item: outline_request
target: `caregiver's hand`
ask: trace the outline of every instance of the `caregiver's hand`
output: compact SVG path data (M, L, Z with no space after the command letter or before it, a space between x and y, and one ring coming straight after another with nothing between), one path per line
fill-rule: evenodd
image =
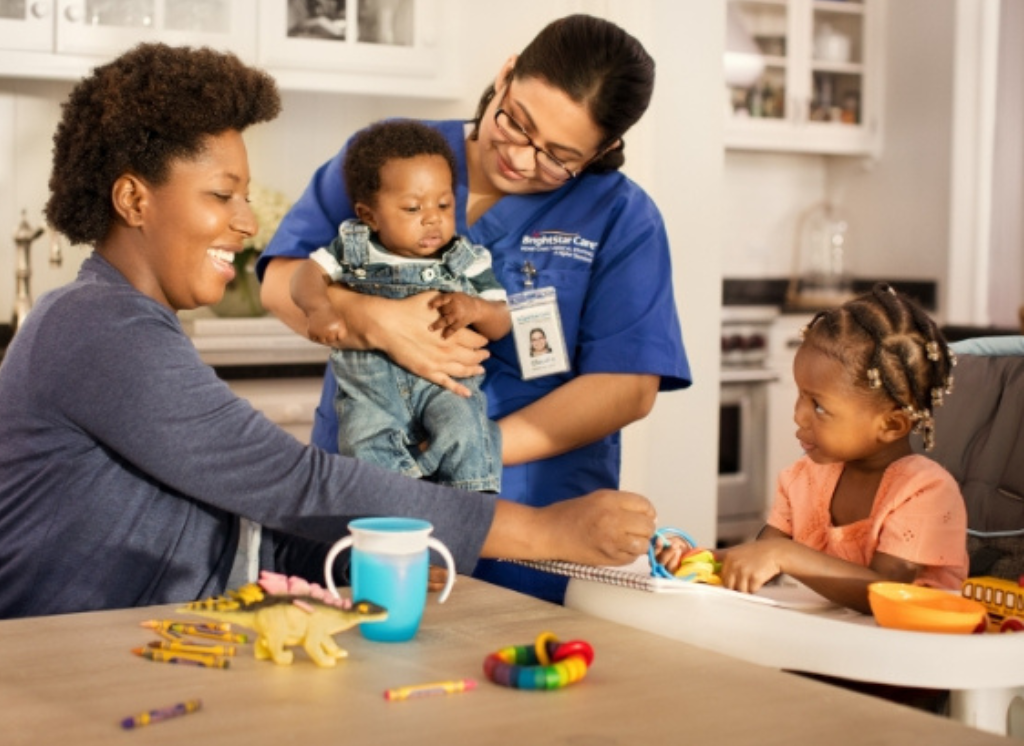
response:
M370 346L383 352L394 362L409 371L463 397L470 396L469 390L456 379L484 373L481 362L490 355L484 348L488 339L468 328L461 329L445 339L440 331L431 331L430 327L439 319L438 311L430 307L430 301L440 293L429 291L401 300L374 298L368 303L346 303L346 315L350 324L364 330L365 339ZM372 299L369 295L361 299Z
M622 565L632 561L645 552L656 527L656 511L647 499L637 494L606 489L597 491L582 497L555 503L540 510L547 525L553 530L549 540L553 542L548 557L593 565Z

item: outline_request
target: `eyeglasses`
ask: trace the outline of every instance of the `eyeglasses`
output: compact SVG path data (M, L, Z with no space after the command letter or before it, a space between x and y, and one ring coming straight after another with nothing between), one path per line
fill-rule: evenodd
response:
M522 147L530 146L535 152L535 161L542 174L552 181L562 183L577 177L580 171L573 171L560 160L535 144L522 126L503 108L499 106L494 115L495 124L502 136L514 145ZM503 105L510 89L507 85L501 103Z

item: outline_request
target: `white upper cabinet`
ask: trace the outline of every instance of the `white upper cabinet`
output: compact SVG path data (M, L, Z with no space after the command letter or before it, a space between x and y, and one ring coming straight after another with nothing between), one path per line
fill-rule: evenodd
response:
M0 46L4 49L27 51L50 51L52 46L54 9L53 0L0 0Z
M284 89L445 98L459 95L453 45L445 42L452 24L450 0L0 0L0 76L73 80L139 42L159 41L174 45L206 46L234 52L247 62L266 68Z
M884 56L882 21L885 0L729 0L729 22L733 27L725 51L742 58L756 59L755 80L727 81L729 97L725 139L727 148L849 155L878 155L882 142L882 87Z
M58 54L77 54L106 57L115 55L140 42L159 41L174 45L206 46L232 51L248 61L254 59L256 19L254 8L249 0L57 0L54 52Z
M353 0L315 1L259 0L258 64L273 72L284 87L314 90L342 87L352 92L408 94L418 90L419 95L444 94L451 92L451 50L442 44L440 32L450 11L443 0Z
M43 79L77 79L94 67L141 42L160 41L175 45L207 46L233 51L248 61L255 60L256 17L250 0L0 0L0 75Z

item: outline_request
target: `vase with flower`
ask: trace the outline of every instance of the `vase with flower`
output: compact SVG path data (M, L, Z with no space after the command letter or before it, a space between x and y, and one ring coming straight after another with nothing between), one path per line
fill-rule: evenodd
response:
M255 270L256 261L276 231L279 224L291 205L281 192L253 183L250 188L250 203L258 224L258 232L245 241L243 250L234 256L235 277L227 286L222 300L210 308L220 317L262 317L266 312L260 301L260 286Z

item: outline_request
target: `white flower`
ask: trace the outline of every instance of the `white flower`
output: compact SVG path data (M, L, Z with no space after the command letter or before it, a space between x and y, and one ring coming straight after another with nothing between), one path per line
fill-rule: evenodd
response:
M244 247L254 249L258 252L263 250L270 241L284 216L292 205L283 194L253 182L250 186L249 200L251 207L258 222L258 231L253 237L245 241Z

